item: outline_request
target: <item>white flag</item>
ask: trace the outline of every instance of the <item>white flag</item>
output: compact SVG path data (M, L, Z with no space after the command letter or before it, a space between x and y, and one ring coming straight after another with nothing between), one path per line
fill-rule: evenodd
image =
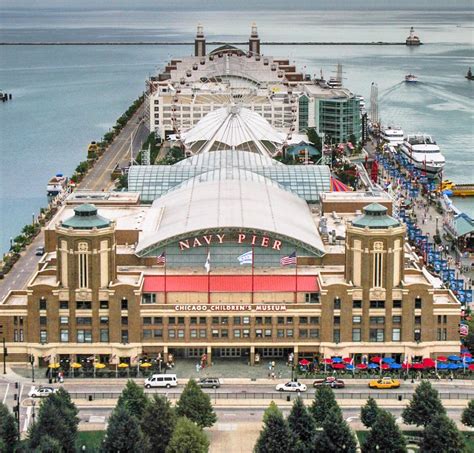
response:
M204 266L208 274L209 272L210 274L210 250L207 255L207 258Z
M252 264L253 259L253 255L252 251L249 251L237 257L238 261L239 261L240 265L251 264Z

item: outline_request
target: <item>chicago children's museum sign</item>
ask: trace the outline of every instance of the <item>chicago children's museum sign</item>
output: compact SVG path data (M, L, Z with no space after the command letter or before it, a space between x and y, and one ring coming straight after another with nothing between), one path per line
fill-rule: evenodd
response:
M181 305L175 305L174 307L175 311L207 312L225 311L229 312L242 311L272 312L277 312L286 311L287 309L286 305L273 305L267 304L263 305L237 304L219 304L215 305L193 304L185 304Z
M238 244L247 244L253 246L268 248L275 250L281 250L282 242L279 240L271 238L267 236L261 236L253 234L239 233L235 235L217 234L211 234L199 236L179 241L178 246L181 251L197 247L208 246L212 244L222 244L225 242L234 242Z

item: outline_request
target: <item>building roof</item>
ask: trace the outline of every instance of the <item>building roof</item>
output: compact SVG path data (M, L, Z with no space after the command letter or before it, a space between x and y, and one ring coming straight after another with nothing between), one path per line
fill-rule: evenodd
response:
M71 217L63 221L61 226L65 228L82 229L105 228L110 227L111 221L99 215L97 209L94 205L85 203L74 208L74 216Z
M387 214L388 209L384 206L378 203L372 203L364 208L364 214L356 219L352 222L352 226L362 228L377 229L381 229L395 227L400 226L400 222Z
M165 277L166 279L166 292L206 292L209 290L214 293L219 292L253 292L266 292L316 292L320 290L316 276L274 275L254 275L252 286L252 275L215 275L211 274L209 277L206 275L186 275L184 279L181 275L159 276L145 276L144 281L143 292L163 292L165 289Z
M454 226L456 237L461 237L470 233L474 233L474 220L464 213L461 213L454 218Z
M137 255L144 256L158 248L203 231L260 231L303 248L315 256L322 256L325 249L314 222L309 208L306 202L294 194L274 186L268 186L264 182L236 179L224 181L216 180L205 182L193 181L190 185L168 193L155 201L146 218L136 251Z

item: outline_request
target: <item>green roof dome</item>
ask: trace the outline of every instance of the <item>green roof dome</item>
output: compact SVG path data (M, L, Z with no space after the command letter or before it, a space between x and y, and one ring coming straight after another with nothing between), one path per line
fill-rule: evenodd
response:
M377 203L373 203L363 208L364 214L352 221L352 226L360 228L378 229L382 229L400 226L400 222L387 214L388 209L384 206Z
M111 222L107 219L99 215L97 209L94 205L90 204L84 204L74 208L75 215L72 217L62 222L62 227L66 228L81 229L105 228L110 226Z

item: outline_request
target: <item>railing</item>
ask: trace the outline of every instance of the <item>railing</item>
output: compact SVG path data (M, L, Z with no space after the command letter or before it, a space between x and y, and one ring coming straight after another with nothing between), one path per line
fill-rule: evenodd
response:
M299 396L306 400L314 398L314 392L306 392L302 393L296 392L233 392L205 391L212 399L227 400L255 400L259 399L268 400L283 400L293 396L293 398ZM399 392L394 390L389 392L379 392L375 391L359 392L335 392L336 399L351 400L365 400L371 397L375 399L388 400L406 400L411 398L414 392ZM98 399L118 399L122 392L70 392L71 398L78 400L83 399L91 401ZM438 394L441 400L469 400L474 398L474 392L446 392ZM147 390L146 394L160 394L170 399L178 399L182 393L166 391L165 388L160 390Z

